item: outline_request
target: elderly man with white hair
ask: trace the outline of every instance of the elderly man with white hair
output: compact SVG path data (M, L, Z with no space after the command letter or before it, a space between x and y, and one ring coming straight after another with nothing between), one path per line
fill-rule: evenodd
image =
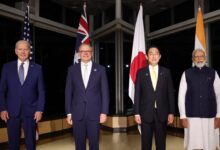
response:
M193 67L190 68L184 71L181 78L179 89L178 101L178 105L180 113L181 122L184 128L184 148L188 150L195 150L199 149L206 150L216 150L219 146L219 138L220 116L220 80L218 75L216 71L211 68L206 66L206 52L201 49L195 49L192 54Z

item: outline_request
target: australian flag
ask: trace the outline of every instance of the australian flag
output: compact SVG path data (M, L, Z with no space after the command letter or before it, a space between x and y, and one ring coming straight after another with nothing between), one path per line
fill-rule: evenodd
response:
M87 44L91 43L90 42L89 34L88 25L86 11L86 4L84 4L83 8L83 12L81 16L78 28L77 35L75 50L74 61L74 63L78 63L80 58L78 50L80 45L84 43Z
M29 59L32 61L34 61L34 53L32 43L32 38L30 30L29 15L29 5L27 5L25 12L23 24L22 31L21 39L24 40L25 40L29 42L31 46Z

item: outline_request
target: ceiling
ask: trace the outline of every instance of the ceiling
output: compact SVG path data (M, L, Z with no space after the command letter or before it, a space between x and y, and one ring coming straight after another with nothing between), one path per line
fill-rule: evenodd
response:
M139 4L142 3L144 12L144 14L149 14L149 15L157 13L171 7L179 4L188 0L121 0L124 6L125 5L131 8L131 9L138 10ZM51 0L53 1L60 4L64 6L72 9L81 13L83 4L85 1L87 4L87 13L90 14L96 14L101 12L113 6L114 6L116 0Z

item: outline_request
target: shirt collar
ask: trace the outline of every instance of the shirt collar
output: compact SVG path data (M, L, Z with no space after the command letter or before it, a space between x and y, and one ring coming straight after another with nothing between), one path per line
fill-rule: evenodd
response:
M85 66L86 65L91 66L92 65L92 61L90 61L87 63L81 62L81 66Z
M28 64L29 64L29 59L28 59L23 62L19 59L18 59L17 63L18 61L18 65L19 67L21 63Z
M156 65L154 67L157 71L159 66L157 65ZM149 65L149 66L151 70L153 66L151 65Z

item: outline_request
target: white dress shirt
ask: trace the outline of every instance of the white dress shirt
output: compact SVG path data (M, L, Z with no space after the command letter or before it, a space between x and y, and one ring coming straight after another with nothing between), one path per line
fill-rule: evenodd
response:
M157 78L158 81L158 67L159 69L158 65L152 66L153 65L149 65L149 69L151 78L152 81L153 71L153 67L156 74ZM156 85L155 88L154 90L156 90ZM156 83L157 85L157 80ZM153 84L153 81L152 82Z
M23 62L24 64L23 63L24 71L24 82L25 80L28 72L29 64L29 59L27 59L27 60ZM17 66L17 70L19 73L19 68L22 63L22 62L22 61L18 59L17 63L18 61Z
M85 88L86 88L88 83L91 71L92 67L92 61L90 61L87 63L81 62L81 72L84 84ZM85 72L86 68L87 70L85 74Z
M156 91L156 87L157 87L157 81L158 81L158 70L159 70L159 68L158 65L152 66L152 65L149 65L149 71L150 71L151 81L152 81L152 84L155 91ZM154 69L155 72L156 73L156 78L157 78L156 85L155 85L155 88L153 84L153 80L152 80L152 77L155 76L153 75L153 69ZM155 100L155 108L157 108L156 100ZM153 68L154 67L154 68Z

